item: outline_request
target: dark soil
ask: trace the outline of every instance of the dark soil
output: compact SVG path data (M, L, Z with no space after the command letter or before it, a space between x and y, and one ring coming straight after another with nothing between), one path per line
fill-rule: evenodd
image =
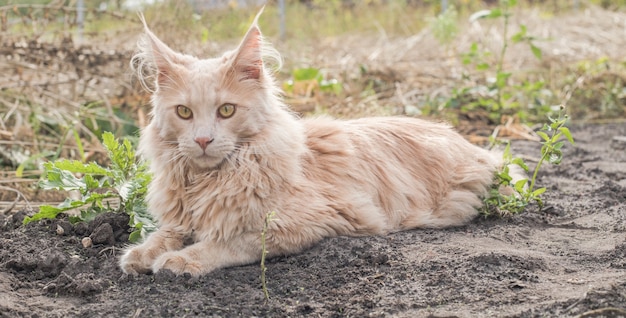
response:
M117 259L128 238L127 218L113 214L102 215L90 224L71 225L66 219L46 221L24 227L20 226L23 213L0 217L0 317L144 317L229 316L414 317L468 317L472 316L553 317L623 317L626 313L626 146L618 137L626 135L626 124L571 127L578 145L564 147L565 159L559 167L549 166L539 176L538 184L549 187L545 197L546 206L540 211L536 206L517 216L501 219L479 219L464 227L442 230L414 230L381 237L353 238L332 238L299 255L270 259L267 265L268 288L272 299L266 302L261 286L259 264L223 269L199 278L162 273L132 277L125 276L117 266ZM539 156L539 144L519 140L513 144L514 152L521 154L532 164ZM88 235L94 245L86 249L81 242Z

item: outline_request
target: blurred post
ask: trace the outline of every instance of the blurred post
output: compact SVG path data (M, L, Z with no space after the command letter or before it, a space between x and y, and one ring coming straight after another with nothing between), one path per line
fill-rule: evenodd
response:
M448 6L448 1L446 0L441 0L441 11L442 13L446 11Z
M84 25L84 8L85 10L84 4L84 0L78 0L77 3L77 41L78 43L82 43L82 37Z
M286 36L286 15L285 0L278 0L280 21L279 31L279 35L281 40L284 40Z
M580 0L573 0L574 2L574 9L577 10L579 9L580 5Z

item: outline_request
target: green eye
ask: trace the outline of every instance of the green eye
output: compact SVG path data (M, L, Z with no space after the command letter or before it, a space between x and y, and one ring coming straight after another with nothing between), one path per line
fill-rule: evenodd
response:
M218 108L218 113L220 117L224 118L228 118L232 117L235 112L236 107L232 104L224 104Z
M176 112L179 117L186 120L192 118L193 114L191 110L187 107L182 105L178 105L176 108Z

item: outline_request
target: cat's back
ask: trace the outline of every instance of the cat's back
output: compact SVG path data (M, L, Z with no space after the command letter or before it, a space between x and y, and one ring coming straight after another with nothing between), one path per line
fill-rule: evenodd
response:
M385 215L387 220L384 227L386 231L424 226L437 227L462 224L475 215L475 207L481 204L478 195L484 194L491 181L497 162L490 152L468 142L448 125L414 118L392 117L380 117L344 121L325 118L303 119L308 155L304 156L303 168L307 177L320 193L327 193L331 202L341 201L339 211L359 211L372 209L368 215Z
M385 175L400 174L408 174L415 178L440 179L444 182L453 177L464 166L476 164L492 168L498 164L490 152L470 143L447 124L406 117L375 117L350 120L338 120L322 117L303 120L307 146L309 154L308 159L311 169L318 169L331 174L358 176L363 177L363 170L371 171L381 180Z
M429 121L415 118L401 117L373 117L349 120L340 120L324 117L317 117L303 120L308 147L316 152L337 154L360 149L371 152L381 148L396 148L400 147L404 150L418 149L426 151L437 150L444 150L448 147L460 144L467 146L472 146L447 124Z

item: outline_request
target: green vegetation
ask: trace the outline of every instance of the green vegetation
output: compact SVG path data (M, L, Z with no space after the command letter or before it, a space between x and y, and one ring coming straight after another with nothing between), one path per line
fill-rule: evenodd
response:
M369 0L365 1L317 0L305 1L287 0L285 35L279 39L279 9L273 3L267 6L260 24L264 34L288 57L286 70L277 76L289 98L314 98L322 106L313 110L328 112L332 115L357 117L374 114L429 115L448 118L453 122L468 114L487 113L490 129L512 116L523 123L542 122L562 104L568 104L568 113L579 120L617 118L626 116L626 62L597 58L551 66L538 44L551 39L539 39L531 34L525 24L513 23L523 19L523 12L538 1L498 0L487 6L480 0L449 1L454 5L440 15L440 0ZM126 72L132 46L116 43L130 40L126 34L140 34L141 26L134 12L126 12L109 1L110 8L104 12L88 0L85 25L79 38L77 15L73 2L66 1L67 7L47 6L48 1L34 1L32 6L23 1L0 1L0 34L9 44L12 36L17 46L1 52L8 58L2 61L11 85L0 87L0 140L16 141L8 146L0 145L0 165L20 178L41 179L38 185L43 189L54 189L73 194L58 206L43 205L37 214L25 219L26 223L72 211L71 222L89 221L99 213L111 211L130 214L131 241L136 241L155 229L155 223L146 209L145 196L150 177L145 163L137 160L131 141L145 121L148 98L131 85ZM143 10L153 32L175 49L187 48L192 55L209 56L222 53L222 42L236 43L249 26L258 9L232 6L203 12L194 8L186 1L164 1ZM522 212L531 204L542 205L545 188L537 186L539 171L545 162L558 165L563 157L564 139L573 144L574 140L566 125L568 118L560 107L559 114L535 133L542 139L541 157L532 171L522 159L512 156L509 143L503 154L505 164L495 177L495 184L484 202L483 215L498 217ZM390 65L379 65L373 53L393 52L394 38L403 39L396 51L406 50L405 44L425 35L433 35L446 49L445 55L427 63L460 66L462 75L458 77L416 69L403 58L382 60ZM267 213L261 235L261 283L265 298L269 299L266 278L267 234L276 213ZM467 18L485 23L478 41L473 37L468 48L458 50L458 40L464 34ZM540 61L535 69L514 69L506 59L522 49ZM557 15L572 9L570 1L556 0L540 4L540 14ZM343 53L330 57L332 61L316 58L324 42L339 42L330 48ZM593 0L588 2L617 10L624 10L626 1ZM513 182L513 164L532 173L531 177ZM417 101L406 101L402 87L420 92ZM339 61L358 55L352 50L372 50L361 55L357 65ZM493 38L495 33L502 39L501 46L494 48L481 40ZM99 158L100 138L109 158ZM399 102L418 110L410 113L397 107ZM430 84L424 77L448 81ZM411 50L430 50L416 45ZM114 136L125 138L121 144ZM328 107L332 102L340 107Z
M76 160L67 160L63 159L44 163L44 176L39 185L44 190L60 190L68 192L78 192L79 197L75 199L70 195L58 206L42 205L38 213L24 219L24 224L45 218L53 219L60 213L72 210L80 210L79 214L70 217L71 222L90 221L99 213L112 212L127 213L130 217L130 226L135 229L130 235L129 240L134 243L156 228L155 222L147 210L145 200L146 191L151 178L147 170L147 165L137 159L130 141L126 139L121 143L116 140L112 133L103 133L103 143L107 150L111 163L111 167L103 167L94 162L86 164ZM110 199L114 199L114 204L119 205L115 208L111 204Z
M283 90L289 94L300 94L309 97L313 94L317 94L321 92L330 92L336 94L340 94L343 89L342 84L336 79L326 80L321 70L317 68L299 68L292 71L292 78L283 83Z
M529 169L522 158L517 157L513 157L510 151L510 144L507 144L503 154L504 164L501 171L496 172L494 185L488 195L484 200L485 205L481 211L483 215L488 216L494 215L501 216L518 213L522 212L528 205L534 201L542 208L543 204L541 196L546 190L546 187L535 189L538 173L544 161L556 165L560 164L563 158L562 146L566 143L561 139L565 138L569 143L574 144L574 140L569 130L565 125L569 117L563 113L563 108L561 107L556 118L548 117L550 123L544 125L537 133L542 139L541 156L535 167L530 181L526 178L518 180L513 180L511 169L511 165L517 165L527 173Z
M269 292L267 287L266 278L266 273L267 269L265 263L266 257L268 250L266 244L268 230L271 223L275 220L276 213L273 211L266 214L264 223L263 228L261 234L261 249L262 251L260 264L261 268L261 275L260 279L261 279L262 288L266 300L269 300Z
M326 1L287 0L285 38L279 39L278 6L268 5L260 22L264 33L285 53L291 56L284 71L278 75L287 96L294 100L314 97L318 107L312 112L327 112L331 115L356 117L374 114L433 115L455 121L469 114L487 114L489 129L503 123L505 118L514 118L522 124L540 123L563 103L571 118L601 120L626 117L626 62L602 57L555 65L539 46L552 40L534 37L524 23L524 10L535 7L536 1L499 0L486 7L480 0L451 1L448 10L440 14L439 0L416 1L370 0L359 3L338 0ZM38 214L27 220L54 216L64 211L83 209L73 220L88 220L96 213L108 210L127 211L136 230L133 239L153 226L147 218L143 198L148 178L144 164L136 161L130 142L145 122L148 98L128 84L127 63L130 52L109 52L97 46L124 32L141 33L141 27L134 12L126 12L110 0L107 11L88 1L82 42L77 37L77 14L73 2L65 2L65 6L52 6L46 1L0 1L0 34L9 44L14 37L15 46L5 49L2 62L10 79L0 90L0 138L0 165L17 179L36 181L39 177L41 188L78 192L79 199L67 199L57 207L43 206ZM426 81L404 81L406 77L419 78L421 70L401 69L388 72L362 58L356 65L315 59L317 43L330 39L342 42L337 47L350 58L352 47L342 46L344 37L360 41L376 38L374 51L395 42L384 42L393 38L418 38L425 30L446 47L445 56L434 63L450 63L451 68L459 66L461 76L449 80L436 95L427 91L438 89ZM232 6L202 12L184 1L165 1L145 8L145 15L154 31L176 49L187 44L206 46L209 51L222 52L222 47L212 47L215 43L238 40L252 21L257 9ZM535 133L543 140L542 155L529 181L510 184L508 167L497 175L498 185L514 188L517 194L506 198L495 194L486 199L487 212L494 206L501 211L518 212L532 202L542 203L540 196L546 188L535 188L538 171L545 161L557 164L561 157L562 138L574 142L566 126L565 115L561 114ZM466 19L481 22L480 34L460 51L456 43L464 35ZM520 51L530 52L538 62L534 69L516 69L508 61ZM538 12L552 16L573 9L570 1L541 2ZM624 10L626 2L595 0L580 6L600 5L613 10ZM404 100L401 88L416 89L421 94L416 102ZM505 161L529 169L522 161L505 151ZM109 158L102 158L99 143L103 139ZM399 101L412 107L414 111L398 110ZM483 39L501 38L496 48ZM127 138L122 144L113 144L114 136ZM120 200L119 207L111 208L110 201ZM93 42L93 48L75 45ZM387 60L403 65L404 60ZM184 30L184 36L170 30ZM434 74L439 78L448 78L446 74Z
M542 50L534 44L537 38L528 34L525 24L520 24L518 31L511 35L511 19L513 15L513 11L518 4L518 0L499 0L496 7L491 9L478 11L470 16L470 21L485 19L501 25L502 44L498 50L490 50L484 43L475 41L471 45L469 51L460 54L461 64L471 68L465 71L464 80L460 87L455 87L451 93L449 99L444 102L443 109L457 109L461 112L471 112L479 109L487 112L493 123L501 123L503 116L516 116L525 120L535 120L544 116L550 109L549 103L557 101L552 93L545 90L546 82L539 80L523 79L519 82L515 83L513 78L515 74L511 71L505 68L505 59L512 45L521 43L526 44L532 53L538 60L542 60ZM458 32L455 22L456 12L452 7L452 12L445 12L431 23L434 34L439 41L447 45Z

